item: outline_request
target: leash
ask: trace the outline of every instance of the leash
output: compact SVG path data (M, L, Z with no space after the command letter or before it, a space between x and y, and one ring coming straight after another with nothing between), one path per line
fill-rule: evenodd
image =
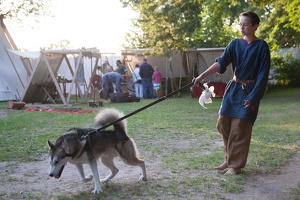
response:
M99 131L100 131L108 127L125 119L142 111L160 102L165 100L169 97L193 85L194 85L195 79L196 78L194 78L191 83L188 84L168 94L145 106L134 111L133 112L126 115L104 126L96 130ZM205 88L200 82L199 85L204 91L205 89Z
M160 102L165 100L169 97L181 91L194 85L195 79L196 78L194 78L191 83L188 84L170 93L143 107L138 109L137 110L130 113L102 127L94 131L89 132L85 135L80 138L85 139L90 135L88 134L96 132L103 130L108 127L121 121L144 110ZM199 83L199 86L204 90L205 90L205 86L204 88L203 84Z

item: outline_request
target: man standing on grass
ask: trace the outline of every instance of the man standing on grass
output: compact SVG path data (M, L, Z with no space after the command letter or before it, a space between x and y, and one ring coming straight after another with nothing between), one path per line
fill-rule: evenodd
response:
M217 128L223 139L224 147L225 161L219 166L214 169L221 170L230 169L224 174L239 174L246 164L248 155L252 131L252 127L257 117L260 101L265 93L267 85L270 66L270 52L266 42L256 37L255 32L257 30L260 20L256 13L249 11L240 14L240 31L244 38L233 39L226 48L222 56L216 59L216 62L196 78L195 83L201 82L207 77L217 72L221 74L225 72L228 65L232 63L232 69L234 76L232 80L228 82L219 113L219 118L217 124Z
M148 65L147 60L145 57L143 60L143 64L140 65L140 71L139 73L142 79L143 93L143 98L145 99L152 98L150 99L154 98L153 94L153 90L152 75L154 72L154 71L153 67L149 64Z

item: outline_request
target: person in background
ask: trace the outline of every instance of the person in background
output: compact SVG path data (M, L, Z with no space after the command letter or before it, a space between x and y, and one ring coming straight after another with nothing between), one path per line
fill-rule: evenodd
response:
M153 90L152 75L154 71L153 67L149 64L148 65L147 60L145 57L143 60L143 64L140 65L140 71L139 73L142 79L143 91L143 98L146 99L150 98L154 98L153 95Z
M152 76L153 82L153 87L155 91L156 95L157 100L158 99L162 96L161 93L161 88L160 90L161 86L162 74L159 70L159 67L157 66L154 67L154 72Z
M122 75L122 76L126 76L127 70L125 66L124 66L120 60L117 60L116 63L117 67L115 71Z
M112 66L110 66L109 62L106 60L103 64L102 71L101 69L102 73L106 74L104 73L106 73L114 71L113 70Z
M127 70L125 66L124 66L120 60L117 60L116 63L117 67L115 71L120 74L121 74L122 78L121 84L123 88L124 91L128 92L127 87L126 89L127 81L126 83L127 77Z
M135 85L135 94L137 98L143 98L143 92L142 79L139 73L140 71L139 64L137 64L136 63L135 68L133 72L132 79L133 77L133 82Z
M118 93L122 93L122 89L121 82L122 78L121 74L120 74L116 72L108 72L102 76L101 82L101 86L103 91L103 96L105 100L108 100L109 92L113 86L112 87L112 83L115 83L116 85L116 90Z
M233 79L228 82L221 106L219 112L219 117L217 123L217 128L223 139L224 145L224 162L219 166L215 167L216 170L224 170L229 168L225 174L239 174L246 164L251 140L252 128L257 117L260 101L265 93L268 81L268 77L270 68L270 51L266 42L256 37L255 32L259 26L260 20L258 15L251 11L240 13L239 20L240 31L243 37L234 39L230 42L221 56L217 58L215 63L195 79L194 84L200 83L207 77L217 72L223 74L226 70L228 65L232 63L232 70L234 73Z

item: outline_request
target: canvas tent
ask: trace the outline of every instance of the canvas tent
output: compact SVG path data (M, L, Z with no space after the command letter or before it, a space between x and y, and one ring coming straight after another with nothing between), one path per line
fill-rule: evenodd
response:
M145 56L145 51L147 50L141 49L126 49L121 52L121 53L124 58L125 64L127 68L130 73L129 74L134 70L136 64L142 64L143 62L142 63L143 58L147 57L147 62L153 66L151 67L158 66L164 78L163 83L165 90L166 95L168 92L168 84L169 84L173 91L181 87L181 79L184 77L188 77L182 64L182 54L178 52L169 57L163 56L154 57L150 56ZM175 78L179 78L180 79L179 84L175 83Z
M0 21L1 24L0 29L0 101L17 100L21 98L21 95L24 90L25 86L27 82L27 73L22 60L19 56L10 52L10 50L13 50L13 42L9 41L10 35L6 32L6 28L1 19Z
M84 58L88 58L94 64L91 68L92 74L96 73L96 66L101 55L97 49L93 48L89 49L65 50L43 50L35 52L26 52L18 51L2 20L1 19L0 36L0 101L19 100L23 101L27 103L43 102L50 99L55 103L51 96L51 92L50 90L54 88L63 104L68 104L70 100L70 97L75 87L83 101L85 101L88 94L88 89L92 88L90 81L90 76L84 77L79 81L80 67L83 73L83 63ZM68 81L63 82L64 79L58 79L59 71L69 72ZM66 82L68 83L67 92L63 93L62 85L66 85ZM83 92L80 85L83 81L86 88L86 92ZM69 55L73 56L73 60L78 60L75 62L70 62ZM62 63L65 63L63 71L62 69Z
M98 60L102 57L98 50L94 48L91 49L60 50L41 50L38 58L37 63L34 67L29 77L28 83L25 88L24 93L22 100L25 102L43 102L47 100L51 100L54 104L55 102L53 95L53 91L57 92L58 97L59 97L63 104L68 104L75 88L84 103L85 103L89 90L92 86L90 81L90 77L86 78L84 74L84 58L88 58L93 65L91 67L92 75L96 74L96 67L98 64ZM66 63L67 67L65 67L64 72L70 74L68 77L64 75L60 76L60 71L62 68L62 63ZM70 57L73 58L72 62L70 61ZM84 87L86 89L84 92ZM65 86L68 84L68 87Z
M135 64L142 64L142 59L146 56L149 64L151 64L153 67L158 65L165 79L165 83L166 95L167 93L167 84L170 83L173 91L181 87L181 82L182 78L187 78L191 80L192 78L196 77L214 63L216 58L220 56L223 52L225 48L191 48L186 51L187 52L181 53L178 52L169 57L162 56L152 57L147 57L145 54L145 49L128 49L122 51L127 68L131 69L131 72L134 68ZM206 81L216 85L217 88L220 82L223 87L233 76L230 65L228 68L225 73L221 75L215 74L206 79ZM175 78L179 78L179 83L175 83ZM184 69L184 63L186 66Z
M142 58L147 57L148 62L153 66L159 66L162 73L165 78L196 77L200 73L206 70L210 65L214 63L216 58L222 54L225 48L189 48L186 53L186 60L184 55L178 52L169 57L161 56L153 57L149 57L145 55L145 49L131 49L123 50L122 54L124 57L125 62L128 68L132 71L134 68L135 64L142 64ZM232 73L229 67L225 74L221 76L217 75L213 75L208 81L213 82L228 82L232 77ZM185 70L183 66L183 62L186 62L187 70Z
M196 49L189 48L187 52L188 61L190 68L192 77L196 77L197 76L201 73L203 72L214 63L217 57L221 56L225 49L226 48L194 48ZM225 73L221 75L217 74L214 74L210 76L206 79L206 82L217 82L226 83L233 78L233 73L231 69L231 65L229 66L228 66L226 71Z
M51 101L54 103L59 103L68 104L70 101L71 95L77 94L81 98L82 102L86 102L88 95L90 95L93 90L92 77L98 73L97 67L102 65L101 54L99 50L95 48L86 48L70 50L42 50L35 52L27 52L19 51L8 32L4 24L2 19L0 19L1 24L0 31L0 101L19 100L29 103ZM116 59L121 59L112 53L101 53L105 55L105 59L111 63L115 63Z
M146 56L144 55L145 51L144 49L126 49L128 50L123 50L121 53L124 58L126 65L130 72L134 70L135 63L136 64L142 64L142 62L143 58L147 57L147 59L148 63L152 65L153 67L155 66L159 66L160 70L163 75L163 77L185 77L186 75L182 66L182 61L180 53L175 53L170 57L160 56L156 57Z

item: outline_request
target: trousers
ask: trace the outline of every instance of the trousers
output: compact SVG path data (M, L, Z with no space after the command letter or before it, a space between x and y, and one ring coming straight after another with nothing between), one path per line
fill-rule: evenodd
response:
M223 139L224 145L224 156L229 168L244 168L246 164L249 151L250 144L252 131L252 123L248 121L242 119L226 117L226 116L219 115L217 123L217 128Z

